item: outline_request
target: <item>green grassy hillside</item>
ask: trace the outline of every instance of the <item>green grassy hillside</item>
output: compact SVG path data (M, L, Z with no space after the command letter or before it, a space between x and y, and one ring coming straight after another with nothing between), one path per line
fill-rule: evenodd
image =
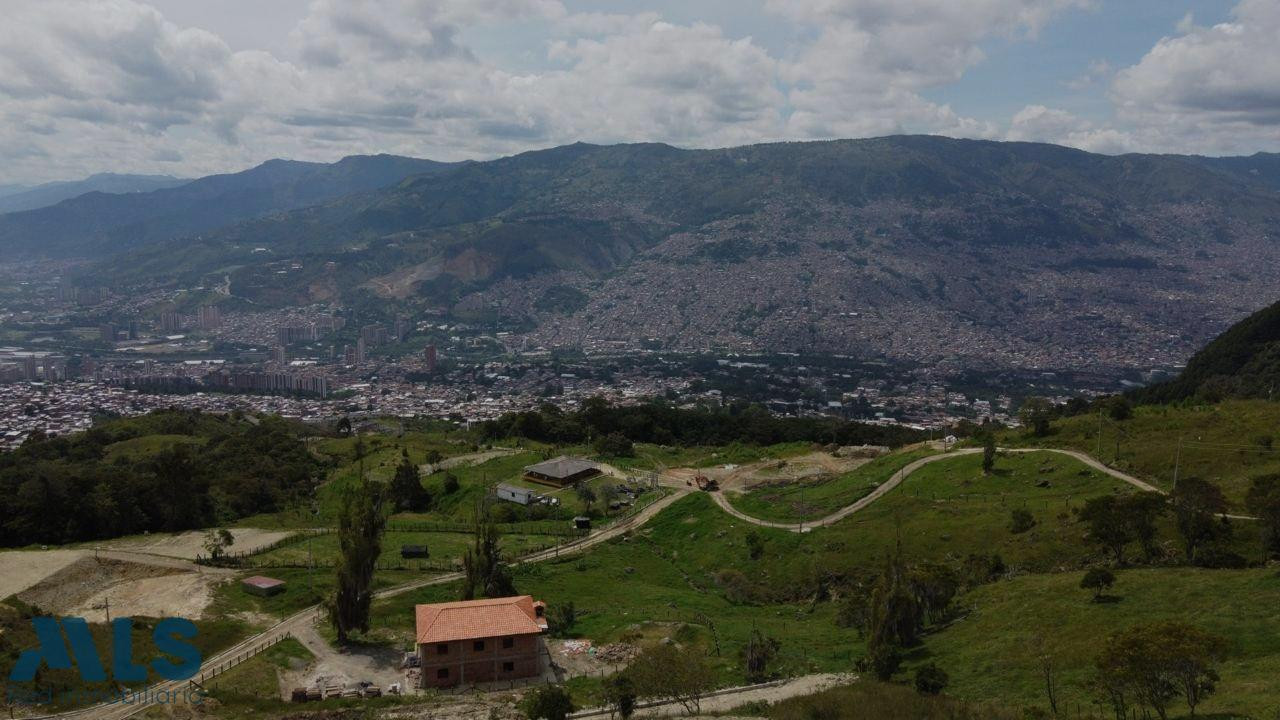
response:
M1280 472L1280 404L1261 400L1231 400L1212 405L1170 406L1138 406L1129 420L1117 421L1095 415L1082 415L1053 421L1049 436L1037 439L1020 430L1005 432L1000 441L1002 445L1042 446L1069 448L1086 452L1117 468L1134 474L1164 489L1172 488L1175 469L1184 477L1198 477L1218 484L1236 508L1241 508L1251 477Z
M1059 681L1069 708L1089 708L1091 700L1084 686L1105 636L1136 624L1176 618L1229 638L1233 647L1221 670L1222 679L1217 695L1201 707L1202 714L1237 714L1270 720L1280 703L1280 691L1274 682L1280 671L1280 582L1274 570L1258 569L1236 571L1171 568L1119 571L1112 594L1120 597L1119 602L1090 603L1088 591L1079 589L1080 573L1026 576L981 587L961 598L960 603L968 608L968 615L930 638L911 657L912 663L934 661L951 675L953 694L970 699L999 698L1006 703L1047 706L1037 658L1037 638L1042 638L1060 671ZM1186 713L1184 707L1175 709L1176 714Z

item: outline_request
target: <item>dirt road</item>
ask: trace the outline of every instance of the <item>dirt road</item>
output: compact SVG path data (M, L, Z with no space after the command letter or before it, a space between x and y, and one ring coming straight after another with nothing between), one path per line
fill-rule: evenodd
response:
M760 526L787 530L793 532L807 532L814 528L833 524L863 509L894 489L916 471L931 463L956 457L981 453L982 448L966 448L943 454L928 456L909 463L865 497L825 517L805 522L790 523L770 521L755 518L735 508L724 495L722 491L712 493L714 500L725 512L744 521ZM1128 474L1109 467L1088 455L1077 451L1048 448L1001 448L999 452L1012 453L1051 452L1071 457L1096 470L1144 491L1166 494L1163 490ZM1228 515L1235 519L1252 519L1247 516Z
M834 687L850 684L858 679L857 675L824 673L801 676L779 682L762 685L723 689L702 698L699 704L699 715L723 714L748 703L761 702L772 703L794 697L809 695ZM685 715L685 708L675 700L642 705L636 710L635 717L655 717ZM591 708L569 715L573 720L609 716L608 708Z

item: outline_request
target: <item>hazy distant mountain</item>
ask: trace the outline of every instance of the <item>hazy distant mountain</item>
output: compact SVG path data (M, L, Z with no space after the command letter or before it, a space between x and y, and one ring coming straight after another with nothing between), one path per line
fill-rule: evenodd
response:
M92 175L84 180L53 182L33 187L12 186L16 190L7 193L0 189L0 214L41 208L91 192L118 194L146 192L178 186L190 181L165 175L136 175L104 173Z
M143 243L169 240L207 231L264 214L303 207L353 193L367 191L391 185L410 175L427 174L450 168L452 164L387 155L348 157L332 164L273 160L239 173L204 177L171 188L127 194L87 193L45 208L0 215L0 247L14 253L91 257L123 251Z
M185 198L206 179L144 197L167 210L130 225L80 199L43 211L42 222L0 223L0 246L101 255L124 248L134 249L100 264L96 272L117 281L160 276L199 280L204 273L231 266L232 291L264 305L373 294L410 306L448 307L456 316L501 319L528 330L520 341L528 346L623 347L639 343L667 349L843 353L963 367L1033 367L1107 371L1179 362L1217 332L1280 292L1273 268L1280 264L1280 194L1272 183L1273 156L1217 159L1150 155L1104 156L1051 145L903 136L863 140L772 144L712 150L683 150L664 145L566 146L490 161L449 166L344 196L335 185L327 199L295 192L240 212L257 218L216 228L224 201L159 202L168 194ZM289 258L302 268L281 274L279 260ZM32 242L46 224L53 243Z
M26 185L12 184L0 184L0 198L26 191L31 189L31 187Z

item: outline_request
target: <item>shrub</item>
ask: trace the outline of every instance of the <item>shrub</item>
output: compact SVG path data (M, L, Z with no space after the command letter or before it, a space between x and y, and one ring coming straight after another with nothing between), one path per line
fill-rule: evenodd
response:
M1024 509L1016 509L1011 512L1010 532L1014 534L1020 534L1028 531L1035 526L1036 522L1033 515L1028 511Z
M933 663L917 667L914 678L914 686L919 693L929 695L938 695L945 689L949 682L949 677L946 672Z

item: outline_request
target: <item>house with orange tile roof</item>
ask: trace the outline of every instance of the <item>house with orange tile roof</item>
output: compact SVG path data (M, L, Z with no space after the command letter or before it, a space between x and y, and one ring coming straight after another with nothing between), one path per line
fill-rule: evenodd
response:
M501 598L419 605L415 607L417 653L420 661L422 688L434 688L536 677L542 673L543 635L547 628L545 604L527 595Z

